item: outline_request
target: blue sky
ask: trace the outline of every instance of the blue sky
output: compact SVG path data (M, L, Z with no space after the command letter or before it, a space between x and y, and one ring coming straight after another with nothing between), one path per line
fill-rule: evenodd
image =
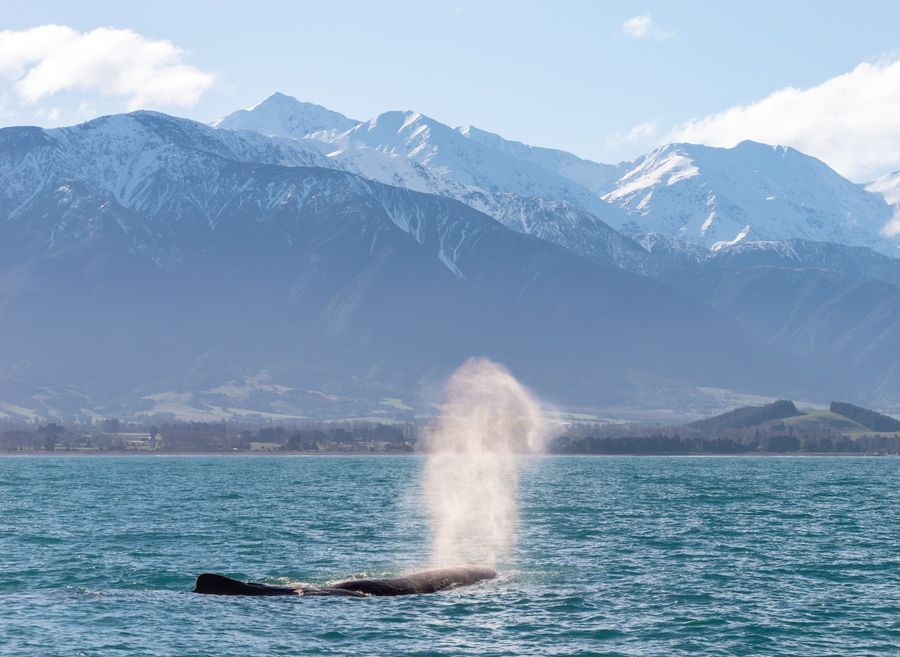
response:
M276 89L365 120L390 109L414 109L451 125L472 124L527 143L561 148L601 162L629 159L668 139L682 138L725 146L743 137L787 143L813 153L855 180L870 178L900 166L900 101L900 2L779 2L757 3L665 2L367 2L197 3L159 0L149 3L46 1L4 10L0 31L0 124L62 125L143 105L206 122L255 103ZM134 31L135 37L96 48L94 39L75 54L67 51L77 39L59 37L53 62L34 54L29 30L50 24L69 27L77 37L103 27ZM154 43L166 40L174 52L162 53L158 70L133 73ZM769 97L788 86L807 94ZM27 82L22 81L36 66L44 67Z

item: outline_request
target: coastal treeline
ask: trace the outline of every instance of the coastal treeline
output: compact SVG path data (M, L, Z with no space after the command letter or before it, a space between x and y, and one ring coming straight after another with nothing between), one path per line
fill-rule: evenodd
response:
M0 452L149 452L180 453L268 452L273 453L414 453L422 450L423 425L416 423L387 424L359 421L308 423L302 425L249 427L227 423L173 422L157 426L109 420L97 426L48 424L0 427ZM900 454L900 433L870 433L851 435L825 429L802 430L775 421L764 425L738 428L724 427L719 424L666 426L629 424L581 423L558 427L547 449L554 454L819 454Z
M311 422L300 424L253 427L230 423L174 422L157 425L124 422L117 419L108 419L96 426L90 425L48 423L43 425L20 425L0 429L0 451L87 452L310 452L406 453L414 451L420 428L414 423L392 424L361 421Z
M779 430L755 430L749 433L729 432L723 435L710 436L684 431L684 427L661 428L651 432L648 427L636 431L604 426L593 430L577 429L555 439L550 451L561 454L657 454L661 455L724 454L900 454L900 435L866 434L856 437L826 432L799 432Z
M900 421L881 413L845 402L832 402L827 412L820 410L800 411L791 400L779 400L764 405L743 407L684 425L663 427L615 424L576 424L555 440L552 448L556 453L625 454L748 454L760 453L879 454L900 454Z

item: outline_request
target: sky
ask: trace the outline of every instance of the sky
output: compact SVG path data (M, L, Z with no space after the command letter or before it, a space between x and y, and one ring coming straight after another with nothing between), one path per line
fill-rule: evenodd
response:
M900 5L897 1L716 3L708 2L641 2L415 1L171 2L136 3L47 0L5 8L0 17L0 125L68 126L99 115L146 108L209 122L279 91L362 120L386 111L412 109L451 125L473 125L528 144L558 148L604 163L630 160L662 143L679 140L726 147L746 139L793 146L817 157L853 180L866 181L900 167Z

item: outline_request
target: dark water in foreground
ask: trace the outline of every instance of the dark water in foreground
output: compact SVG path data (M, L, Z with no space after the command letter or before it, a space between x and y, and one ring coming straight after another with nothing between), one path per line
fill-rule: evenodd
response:
M0 458L0 655L445 655L899 655L900 645L900 460L883 458L672 458L582 457L537 459L521 484L522 524L518 550L499 580L430 596L395 598L217 598L187 594L197 573L208 570L270 581L280 578L317 583L355 575L393 574L425 562L425 529L414 487L423 462L411 457L119 457L27 458Z

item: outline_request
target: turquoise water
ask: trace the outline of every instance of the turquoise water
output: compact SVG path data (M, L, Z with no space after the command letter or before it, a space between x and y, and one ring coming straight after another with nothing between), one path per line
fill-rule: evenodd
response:
M517 550L498 580L430 596L391 598L222 598L188 594L197 573L209 570L255 579L320 583L349 576L394 574L425 561L425 524L417 500L416 483L424 461L413 457L229 457L0 457L0 654L19 655L606 655L899 655L900 647L900 460L855 458L669 458L583 457L535 459L521 484L521 529Z

